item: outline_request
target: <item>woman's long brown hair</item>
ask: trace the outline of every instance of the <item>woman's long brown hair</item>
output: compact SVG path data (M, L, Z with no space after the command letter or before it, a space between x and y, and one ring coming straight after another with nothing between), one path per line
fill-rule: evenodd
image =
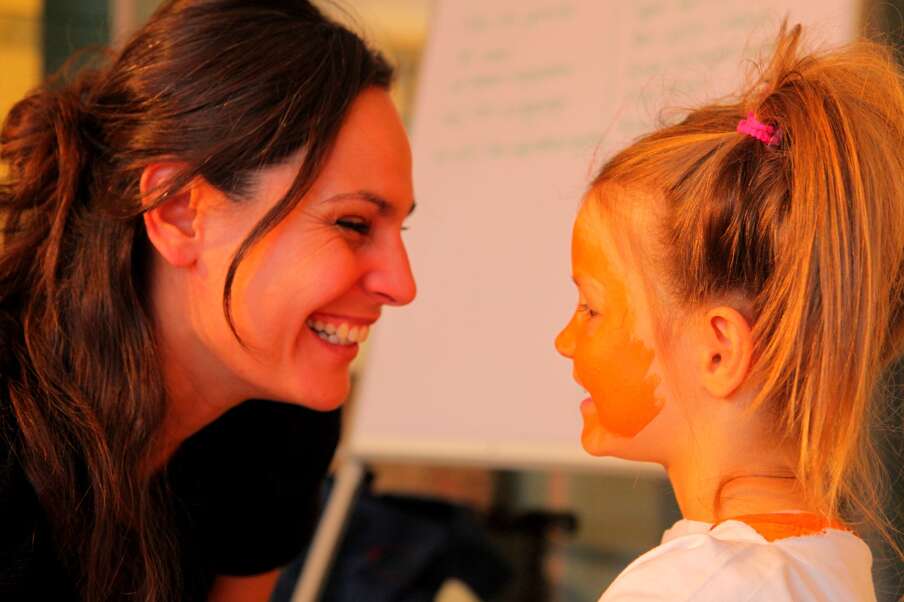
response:
M904 79L889 48L864 40L834 51L810 54L801 51L801 27L781 30L774 52L753 84L736 98L690 111L680 123L662 128L642 138L609 161L597 176L596 187L608 183L650 192L664 201L665 215L655 252L664 256L670 300L688 307L744 296L752 306L755 343L754 377L761 386L755 405L774 413L776 444L791 443L797 451L794 473L814 508L831 518L864 519L888 533L881 513L879 463L868 429L874 421L880 376L901 353L904 327ZM772 146L736 130L737 124L750 113L780 131L780 143Z
M200 176L240 203L249 191L256 169L278 163L302 148L306 158L290 191L255 227L234 258L222 299L228 319L232 277L245 252L292 209L313 181L335 139L349 105L366 86L388 87L393 70L352 32L326 19L306 0L178 0L165 3L108 64L84 69L73 78L56 77L33 91L11 109L0 134L0 158L9 171L0 188L0 382L9 401L3 432L17 433L8 443L21 461L52 526L54 543L84 600L99 601L130 594L137 600L179 600L178 542L173 540L163 478L142 476L167 404L148 296L149 245L143 227L138 181L147 164L162 159L178 161L187 167L161 194L162 198Z

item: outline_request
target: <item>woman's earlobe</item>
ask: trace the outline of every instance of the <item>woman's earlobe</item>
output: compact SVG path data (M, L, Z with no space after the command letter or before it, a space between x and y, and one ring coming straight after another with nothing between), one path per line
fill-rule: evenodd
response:
M740 312L727 306L720 306L709 311L704 317L702 359L702 384L709 394L717 398L730 398L748 377L751 367L753 348L752 330L748 322Z
M143 214L145 226L149 240L164 260L176 267L187 267L194 264L198 257L201 243L196 210L194 200L194 186L190 184L180 191L166 196L162 201L158 200L159 191L164 190L168 182L180 172L180 166L172 163L160 163L147 166L141 176L140 189L143 203L152 207Z

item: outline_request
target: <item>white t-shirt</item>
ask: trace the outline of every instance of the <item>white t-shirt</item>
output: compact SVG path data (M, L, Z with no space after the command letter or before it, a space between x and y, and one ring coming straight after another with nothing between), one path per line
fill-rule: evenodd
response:
M769 542L752 527L740 521L728 520L714 527L709 523L681 520L664 533L661 544L632 562L614 581L601 597L599 602L656 602L660 601L731 602L874 602L876 598L871 576L872 555L866 544L851 532L829 528L818 534L784 538Z

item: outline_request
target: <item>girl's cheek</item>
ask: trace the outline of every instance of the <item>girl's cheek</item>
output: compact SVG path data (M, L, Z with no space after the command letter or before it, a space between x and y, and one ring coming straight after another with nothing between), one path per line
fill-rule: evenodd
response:
M585 420L591 417L607 432L623 437L633 437L649 424L661 410L663 403L655 393L661 379L651 371L655 353L632 333L633 320L623 319L608 322L589 334L588 340L579 346L582 351L575 359L576 370L581 381L590 394L596 411L592 414L585 414Z

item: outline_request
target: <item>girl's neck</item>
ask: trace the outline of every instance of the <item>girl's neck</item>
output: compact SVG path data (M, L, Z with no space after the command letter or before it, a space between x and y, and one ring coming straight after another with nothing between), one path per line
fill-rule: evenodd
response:
M673 465L668 468L668 474L680 509L685 519L714 523L733 517L791 511L812 512L811 508L788 466L777 463L761 462L735 468L708 466L698 461L682 465Z

